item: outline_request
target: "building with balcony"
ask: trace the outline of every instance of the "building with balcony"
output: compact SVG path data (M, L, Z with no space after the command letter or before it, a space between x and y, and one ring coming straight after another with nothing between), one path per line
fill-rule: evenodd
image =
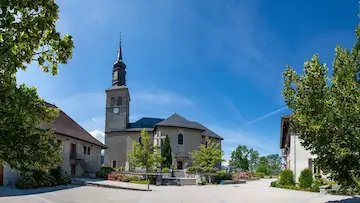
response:
M300 140L299 136L293 133L289 129L289 121L292 115L291 113L287 115L283 115L281 118L280 142L280 149L282 149L282 154L284 162L283 168L289 169L294 172L295 180L297 183L299 177L302 170L309 168L313 171L314 174L319 172L315 166L314 168L313 160L317 158L317 156L312 154L302 146Z
M64 112L60 109L59 115L52 124L44 124L40 127L47 128L52 128L54 132L54 135L58 143L62 145L61 155L63 159L59 166L63 172L68 174L72 177L93 176L101 167L101 150L107 148L107 147L91 135ZM0 165L0 185L14 185L16 180L20 177L20 172L16 170L12 170L8 165ZM54 105L47 103L47 106L51 108L58 108Z

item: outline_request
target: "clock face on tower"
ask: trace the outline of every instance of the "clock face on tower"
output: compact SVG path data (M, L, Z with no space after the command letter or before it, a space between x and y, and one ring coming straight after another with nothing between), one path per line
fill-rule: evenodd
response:
M113 108L113 112L114 114L118 114L119 112L119 108L115 108L117 107Z

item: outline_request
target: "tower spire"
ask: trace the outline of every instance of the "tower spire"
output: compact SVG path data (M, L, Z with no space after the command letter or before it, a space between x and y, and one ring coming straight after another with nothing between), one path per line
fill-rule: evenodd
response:
M117 60L118 62L122 61L122 55L121 40L121 33L120 31L119 44L118 56Z

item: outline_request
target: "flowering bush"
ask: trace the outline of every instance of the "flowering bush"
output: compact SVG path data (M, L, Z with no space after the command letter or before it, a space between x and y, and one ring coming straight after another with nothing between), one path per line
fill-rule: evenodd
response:
M116 181L122 181L124 179L124 175L114 171L110 172L107 176L107 180Z
M239 172L241 173L236 173L232 175L232 179L234 180L245 179L249 179L251 177L251 173L249 172Z

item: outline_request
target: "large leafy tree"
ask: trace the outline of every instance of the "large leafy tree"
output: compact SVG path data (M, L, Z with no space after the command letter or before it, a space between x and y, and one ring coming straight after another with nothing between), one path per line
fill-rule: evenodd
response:
M54 0L38 0L30 1L8 0L2 0L0 6L0 113L1 117L0 122L0 162L4 162L10 165L10 167L24 171L30 168L48 169L55 166L61 161L60 152L60 148L55 141L51 131L52 130L40 129L40 122L52 122L58 114L57 109L46 107L45 103L37 94L36 88L27 86L23 84L17 86L15 75L19 69L26 70L28 64L33 63L38 65L42 71L49 72L53 75L57 74L59 63L65 64L72 56L73 42L70 35L66 35L61 37L54 24L58 18L58 7Z
M139 142L135 140L132 143L132 148L129 154L128 155L129 159L129 163L133 166L140 167L144 168L146 171L146 179L148 179L147 175L149 170L153 168L154 167L159 167L162 161L162 158L160 152L159 147L155 146L151 140L151 139L146 130L147 129L143 129L141 132L141 137ZM149 183L148 185L148 190L149 188Z
M231 154L231 159L229 162L229 166L234 169L240 169L244 171L254 170L256 168L258 161L259 157L259 153L255 150L253 149L248 149L246 145L239 145Z
M269 167L269 172L270 174L274 174L278 173L281 169L281 158L279 154L269 154L271 155L267 155L266 157L268 161Z
M190 152L193 162L201 167L206 169L210 169L214 168L216 163L220 163L224 160L222 159L223 153L219 147L219 143L217 143L206 137L206 144L200 144L199 149L193 152Z
M257 167L256 170L258 172L259 172L263 173L267 175L270 174L270 166L268 158L265 156L263 156L259 158L259 162Z
M357 40L351 50L343 48L338 44L335 50L335 57L333 61L333 68L331 77L328 73L328 68L325 64L320 62L316 53L311 60L305 62L304 67L304 71L301 75L287 65L284 75L284 83L283 96L287 105L293 112L293 116L290 120L291 131L298 135L303 146L313 154L317 154L316 164L322 169L331 174L334 179L340 182L344 187L351 186L355 186L359 188L356 180L360 177L360 156L359 152L360 142L360 87L357 73L360 71L360 31L359 26L356 29Z
M161 149L161 155L163 158L162 164L162 168L171 168L172 162L172 153L171 149L170 140L168 136L166 136L162 144Z

